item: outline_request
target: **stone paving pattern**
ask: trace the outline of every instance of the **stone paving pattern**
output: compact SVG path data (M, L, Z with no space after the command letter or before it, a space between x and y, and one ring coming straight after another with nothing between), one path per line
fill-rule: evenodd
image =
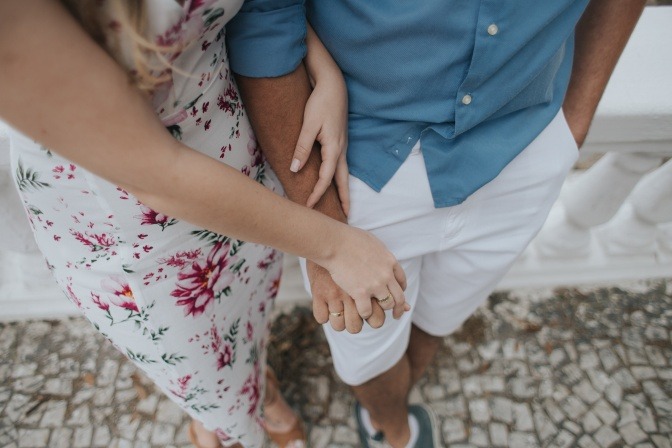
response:
M438 358L412 393L411 400L428 403L439 416L444 447L603 447L672 448L672 280L660 280L603 288L558 289L496 294L454 335L447 338ZM0 447L135 447L188 447L186 416L146 380L144 376L81 318L0 324ZM312 447L358 447L352 414L352 398L347 388L335 377L323 333L306 308L295 308L276 315L270 362L281 377L284 393L311 426Z

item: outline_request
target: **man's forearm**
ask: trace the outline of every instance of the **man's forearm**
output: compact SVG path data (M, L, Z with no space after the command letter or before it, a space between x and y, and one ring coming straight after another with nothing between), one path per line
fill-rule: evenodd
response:
M569 86L563 107L570 127L579 145L583 143L594 114L608 81L644 7L646 0L591 0L576 29L576 37L574 63Z
M305 204L318 178L321 161L320 151L313 150L307 163L297 174L290 171L293 154L302 126L305 106L311 91L310 83L304 65L300 64L295 71L287 75L275 78L252 78L236 75L238 85L258 142L265 156L281 182L289 199L300 204ZM332 184L314 208L335 219L345 222L346 218L344 214L335 188Z

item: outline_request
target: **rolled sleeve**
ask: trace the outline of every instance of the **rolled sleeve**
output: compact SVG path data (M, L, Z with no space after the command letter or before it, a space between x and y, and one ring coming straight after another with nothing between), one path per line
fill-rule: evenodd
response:
M304 0L246 0L238 14L227 25L227 42L231 69L236 73L245 76L258 78L263 77L278 77L292 72L299 64L305 56L306 52L305 38L306 34L306 21Z

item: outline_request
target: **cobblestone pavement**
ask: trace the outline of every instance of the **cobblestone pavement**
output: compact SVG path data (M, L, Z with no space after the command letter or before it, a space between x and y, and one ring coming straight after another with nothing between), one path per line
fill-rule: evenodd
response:
M634 283L623 287L549 290L497 294L453 336L447 338L438 358L412 393L411 400L427 402L440 416L443 446L507 447L671 447L672 430L672 280ZM81 318L0 324L0 447L187 447L186 417ZM357 443L351 411L352 399L346 387L335 378L323 334L304 307L280 314L274 322L273 348L268 358L278 372L289 400L298 408L311 427L313 447L357 447Z

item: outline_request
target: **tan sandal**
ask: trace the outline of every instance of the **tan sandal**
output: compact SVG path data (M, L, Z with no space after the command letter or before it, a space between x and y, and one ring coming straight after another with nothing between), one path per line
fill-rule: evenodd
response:
M284 432L276 432L270 431L266 428L266 432L270 439L280 448L304 448L308 446L305 428L300 418L295 415L296 420L292 428ZM280 394L279 383L276 376L270 368L267 368L266 373L266 379L267 383L274 386L279 396ZM277 398L277 396L272 399L270 403L273 403Z
M195 448L206 448L204 447L198 443L198 439L194 425L194 421L192 420L188 428L188 434L190 441ZM221 447L221 444L218 445Z

